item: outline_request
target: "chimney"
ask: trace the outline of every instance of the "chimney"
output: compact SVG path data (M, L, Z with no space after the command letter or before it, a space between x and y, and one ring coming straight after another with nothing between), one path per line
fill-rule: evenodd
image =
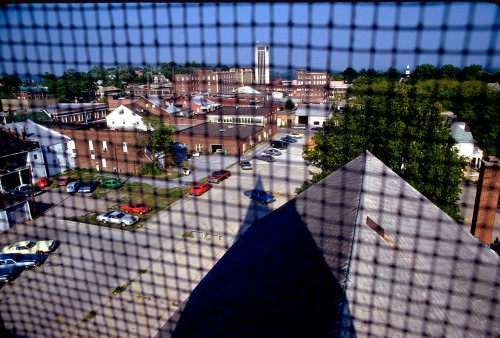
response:
M478 184L472 221L471 234L478 238L483 242L489 246L492 242L492 236L496 213L497 206L499 201L500 189L500 166L498 158L491 156L486 160L482 160L482 164L480 170L480 174Z

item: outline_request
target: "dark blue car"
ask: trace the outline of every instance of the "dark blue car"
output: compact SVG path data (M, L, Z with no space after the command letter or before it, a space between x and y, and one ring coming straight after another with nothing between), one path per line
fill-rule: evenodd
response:
M264 191L259 189L252 189L254 190L249 190L244 192L244 195L263 204L268 204L276 201L276 197Z
M281 142L282 141L289 143L296 143L297 141L297 139L288 135L286 136L281 138Z

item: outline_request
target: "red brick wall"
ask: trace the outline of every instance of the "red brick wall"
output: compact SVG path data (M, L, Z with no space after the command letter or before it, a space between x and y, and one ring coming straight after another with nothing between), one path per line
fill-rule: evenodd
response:
M498 162L483 161L481 166L475 205L472 223L471 233L489 246L492 242L492 235L496 214L496 210L499 198L500 190L500 166Z
M51 128L71 138L75 141L77 154L76 161L77 167L88 169L96 169L98 165L101 171L111 171L117 167L121 173L130 172L139 172L141 166L147 162L144 157L139 156L138 152L141 152L142 148L136 146L137 140L141 137L141 133L129 131L91 130L83 130L65 129L56 127ZM89 141L93 144L95 160L91 156ZM127 142L127 152L123 152L123 142ZM106 141L107 151L103 151L103 141ZM102 159L106 160L106 166L104 169Z
M245 152L249 150L253 147L262 142L267 142L277 131L277 127L268 125L266 131L271 130L271 134L266 139L264 136L264 130L261 131L244 140L237 141L236 138L208 136L200 135L189 135L189 133L182 133L174 135L174 139L187 145L188 152L193 152L197 150L195 145L200 144L202 145L202 152L211 153L211 145L216 144L223 144L223 150L227 150L229 155L237 156L239 155L243 156L243 146L245 143ZM260 141L258 140L260 135Z

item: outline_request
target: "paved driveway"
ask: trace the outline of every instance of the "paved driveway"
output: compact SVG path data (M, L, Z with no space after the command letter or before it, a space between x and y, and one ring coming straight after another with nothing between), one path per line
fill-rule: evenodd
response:
M39 200L49 206L43 217L29 224L17 226L0 235L1 246L23 238L39 239L56 238L62 242L60 248L52 254L43 266L24 272L16 281L1 288L0 314L3 325L17 335L31 337L49 336L54 337L76 336L93 337L151 337L174 312L200 280L243 232L257 219L263 217L292 198L296 188L309 176L308 169L301 157L302 144L294 144L274 163L252 160L253 171L243 171L237 166L231 166L232 176L199 197L186 196L150 219L141 229L131 232L62 220L64 216L81 214L93 210L100 210L113 203L113 199L92 199L89 195L69 197L64 191L54 191L40 195ZM210 171L231 165L235 158L212 156L203 162L203 157L195 160L195 168L205 176ZM277 195L277 201L269 205L262 205L243 196L243 191L256 187L263 188ZM266 145L254 154L265 149Z

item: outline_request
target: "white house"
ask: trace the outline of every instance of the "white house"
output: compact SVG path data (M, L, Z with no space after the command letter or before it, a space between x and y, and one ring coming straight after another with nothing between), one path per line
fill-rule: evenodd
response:
M135 130L148 131L148 126L144 121L142 116L140 115L140 111L134 110L131 105L125 104L126 105L121 105L114 110L106 117L107 127L111 129Z
M479 168L483 154L482 150L476 146L476 142L473 137L471 132L466 130L466 122L454 122L451 126L451 134L455 142L454 149L457 150L459 155L467 158L470 162L473 168Z
M5 125L5 128L16 130L18 134L39 143L41 151L29 151L26 163L31 165L33 173L33 181L35 181L40 177L50 177L61 173L65 171L76 167L74 155L76 153L74 140L60 133L38 124L30 120L22 122L18 122Z
M319 126L323 126L327 120L331 117L332 113L331 108L329 104L306 104L304 105L300 105L295 112L295 125L305 125L309 127Z

